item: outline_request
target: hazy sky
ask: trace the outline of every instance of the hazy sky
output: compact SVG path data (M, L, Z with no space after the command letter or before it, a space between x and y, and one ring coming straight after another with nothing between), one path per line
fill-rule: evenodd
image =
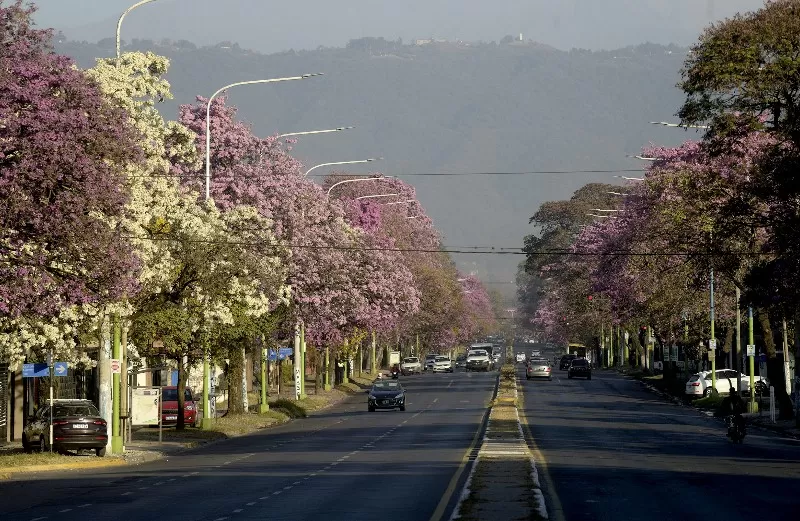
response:
M506 34L519 35L563 49L575 47L598 49L616 48L644 42L690 44L710 21L722 19L742 10L758 9L764 0L337 0L159 0L137 10L126 19L122 38L160 38L185 39L201 44L234 41L245 47L269 52L290 49L312 49L318 46L343 46L350 39L365 36L382 36L388 39L402 38L406 41L433 36L450 39L498 41ZM69 38L94 41L114 35L116 18L135 0L39 0L38 24L65 30Z

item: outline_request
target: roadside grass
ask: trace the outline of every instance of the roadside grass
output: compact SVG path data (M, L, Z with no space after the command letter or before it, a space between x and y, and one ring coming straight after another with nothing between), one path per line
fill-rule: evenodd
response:
M336 389L332 389L331 391L315 395L309 395L306 399L302 400L301 405L305 408L307 412L311 412L322 409L340 401L346 396L346 394Z
M351 382L362 387L362 388L366 388L371 387L375 379L376 375L367 374L360 376L356 376L350 377Z
M303 418L307 417L307 411L305 407L292 400L284 399L279 399L269 403L270 409L267 414L272 412L283 415L287 418Z
M360 393L364 390L362 387L352 382L343 383L336 386L336 389L340 391L345 392L349 394L355 394Z
M714 410L718 409L722 402L724 397L716 393L709 396L698 399L691 402L693 406L701 409L710 410Z
M281 423L288 421L289 417L280 410L270 410L261 414L250 414L230 415L216 419L212 427L208 432L216 433L220 437L229 438L243 435Z
M63 463L70 459L74 459L74 456L64 455L57 453L52 453L48 452L42 453L36 452L28 454L24 453L21 448L17 451L10 452L0 455L0 473L4 470L11 468L21 467L33 465L48 465L56 463Z
M66 469L81 469L105 467L125 464L122 458L108 456L104 457L96 457L93 453L89 456L79 456L74 454L42 453L35 452L27 455L21 449L0 453L0 480L9 478L11 474L31 472Z

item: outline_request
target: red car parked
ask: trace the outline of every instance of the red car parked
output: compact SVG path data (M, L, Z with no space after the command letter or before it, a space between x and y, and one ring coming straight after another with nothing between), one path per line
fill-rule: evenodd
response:
M176 386L167 386L162 388L162 425L167 426L176 425L178 416L178 391ZM184 397L184 417L185 425L190 425L196 428L198 421L198 405L194 400L192 389L186 387Z

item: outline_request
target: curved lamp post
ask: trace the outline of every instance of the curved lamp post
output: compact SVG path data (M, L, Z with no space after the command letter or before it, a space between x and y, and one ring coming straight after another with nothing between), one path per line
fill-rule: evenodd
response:
M118 21L116 33L116 56L118 61L120 59L121 51L121 27L124 19L127 14L139 7L146 4L153 2L157 0L141 0L124 11L124 12L120 17Z
M206 115L206 157L205 180L206 184L205 189L205 199L209 201L210 197L211 166L210 161L211 140L210 115L211 105L216 96L228 89L233 87L245 85L257 84L274 83L290 81L301 80L323 75L323 73L314 73L310 74L305 74L301 76L256 80L238 82L227 85L219 89L208 99Z
M650 122L651 124L664 126L669 127L686 128L703 129L705 130L710 128L709 126L701 125L685 125L666 122Z
M355 182L370 181L386 179L393 179L393 176L382 176L380 177L369 177L343 180L333 184L327 191L327 197L329 198L332 190L337 186L348 183Z
M619 178L630 181L643 181L646 179L642 178L634 177L618 176L614 176L615 178Z
M626 155L626 157L645 161L652 161L650 162L658 161L659 159L655 157L644 156L640 155Z
M330 133L353 129L356 128L353 126L349 126L345 127L338 127L334 129L316 130L312 131L296 132L280 134L276 136L276 139L293 136L309 135L316 134Z
M329 166L343 165L350 164L354 164L367 163L375 161L383 160L384 158L380 157L378 158L372 158L361 160L334 162L322 163L314 166L307 170L304 175L308 176L310 172L318 168Z
M360 200L378 198L399 196L400 194L395 193L392 193L388 194L382 194L366 195L357 197L353 200Z

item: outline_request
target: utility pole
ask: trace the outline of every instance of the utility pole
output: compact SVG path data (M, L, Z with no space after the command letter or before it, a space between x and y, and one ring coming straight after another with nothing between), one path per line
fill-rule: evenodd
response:
M715 326L715 307L714 284L714 272L713 267L710 270L710 335L708 355L711 362L712 386L712 395L717 392L716 385L716 349Z
M112 433L111 442L113 454L121 454L123 451L123 441L121 435L120 422L120 408L121 374L115 371L112 375ZM112 315L113 333L112 358L120 362L121 354L121 328L119 315L115 313ZM119 368L121 371L121 363Z
M300 322L300 327L300 395L300 399L306 399L307 397L305 386L306 358L306 352L305 331L304 322Z
M267 362L269 354L268 351L268 346L265 345L264 338L262 335L260 350L261 355L260 360L260 386L261 402L259 408L259 413L264 413L269 410L268 397L267 388L268 390L267 367Z
M104 312L100 320L100 341L98 351L98 378L99 382L98 397L98 407L102 417L106 420L108 424L112 423L113 412L111 400L112 394L112 390L110 372L111 341L108 320ZM114 450L111 445L112 437L108 437L107 450Z
M371 333L371 363L370 367L372 376L377 376L376 357L376 332L373 330Z
M737 308L736 327L736 356L735 358L736 362L735 367L737 371L737 392L741 397L742 389L741 375L742 373L741 367L742 363L741 348L741 310L739 304L740 298L741 296L740 289L737 285L736 290L736 304Z
M324 370L324 391L331 391L330 366L330 350L328 345L325 349ZM373 361L374 359L374 350L373 352Z
M754 370L755 350L754 335L753 312L752 306L748 306L748 347L749 369L750 397L749 412L755 412L755 393Z

